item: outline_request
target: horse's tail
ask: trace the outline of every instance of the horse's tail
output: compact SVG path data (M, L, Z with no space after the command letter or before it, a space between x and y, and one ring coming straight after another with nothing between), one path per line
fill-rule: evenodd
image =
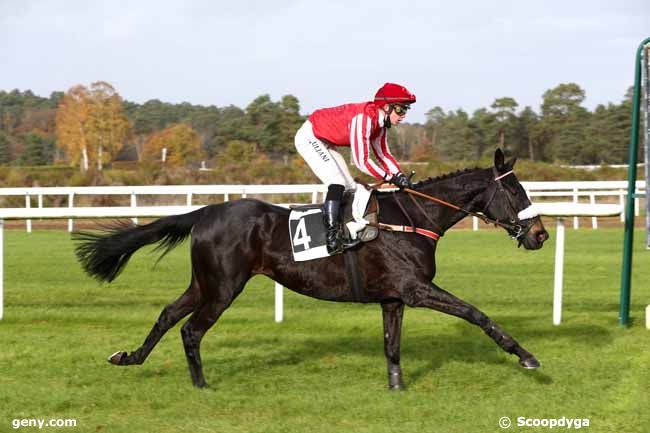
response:
M192 228L204 213L205 207L186 214L164 217L145 225L136 225L130 222L117 222L109 226L105 226L101 232L92 232L82 231L73 233L73 240L81 242L74 250L86 273L100 281L110 282L118 276L134 252L146 245L160 242L155 251L163 250L159 260L172 249L184 241L190 233Z

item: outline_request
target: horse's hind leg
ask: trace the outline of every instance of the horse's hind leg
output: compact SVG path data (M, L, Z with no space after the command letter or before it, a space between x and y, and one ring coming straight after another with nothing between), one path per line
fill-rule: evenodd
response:
M462 318L473 324L478 326L490 337L494 340L497 345L507 352L518 356L520 365L529 369L541 367L539 363L535 357L527 351L515 340L508 334L500 328L487 316L481 311L472 305L460 299L449 293L432 283L423 283L420 287L416 288L409 298L407 305L415 307L427 307L448 314Z
M217 287L216 298L205 300L182 327L181 332L184 347L192 381L195 386L201 388L207 386L203 373L200 351L200 344L202 339L205 334L216 322L224 311L228 308L243 289L251 274L240 274L236 279L226 278L219 282L213 281L209 287Z
M180 320L194 310L200 299L200 293L193 280L186 292L175 301L165 307L143 343L139 348L129 354L125 352L116 352L108 358L109 362L116 365L125 365L142 364L165 333L175 325Z

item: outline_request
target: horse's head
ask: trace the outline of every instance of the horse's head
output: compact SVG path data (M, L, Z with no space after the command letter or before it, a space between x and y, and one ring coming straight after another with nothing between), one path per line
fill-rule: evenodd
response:
M530 212L532 205L524 189L514 174L513 168L517 158L513 158L506 162L502 151L498 148L495 153L493 172L494 177L484 194L484 205L483 214L492 219L501 223L511 236L527 249L540 249L549 236L543 225L539 216Z

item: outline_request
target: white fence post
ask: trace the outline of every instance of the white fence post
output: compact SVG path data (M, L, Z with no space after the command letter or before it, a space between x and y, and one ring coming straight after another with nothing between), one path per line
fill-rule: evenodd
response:
M621 208L625 209L625 191L623 190L619 190L619 201ZM620 216L620 220L621 222L625 222L625 212L622 212Z
M133 208L137 207L137 200L135 191L132 191L130 197L130 206ZM138 224L138 218L136 217L137 218L132 218L132 220L134 224Z
M479 221L477 217L473 216L472 217L472 223L473 231L478 231L479 227L478 221Z
M574 187L573 190L573 203L578 203L579 201L578 190L579 189ZM573 227L574 229L578 229L579 227L579 219L576 215L573 220Z
M592 229L597 229L598 227L597 217L593 216L592 219ZM591 193L593 194L590 194L590 204L594 205L595 203L595 194Z
M74 206L74 193L72 192L68 194L68 206L71 210ZM68 220L68 231L71 232L73 231L73 219L71 218L69 219Z
M38 208L41 209L43 208L43 194L39 193L37 202L38 204Z
M555 266L554 284L553 307L553 325L560 325L561 321L562 311L563 274L564 253L565 233L564 221L562 217L557 217L556 236L556 243Z
M279 323L283 321L283 286L279 283L275 282L275 323Z
M25 198L26 208L29 209L31 208L31 198L29 192L27 192L25 196ZM32 228L31 219L27 219L26 222L26 228L28 233L30 233L32 232Z
M3 283L4 281L3 271L4 243L4 223L3 219L0 219L0 321L3 317Z

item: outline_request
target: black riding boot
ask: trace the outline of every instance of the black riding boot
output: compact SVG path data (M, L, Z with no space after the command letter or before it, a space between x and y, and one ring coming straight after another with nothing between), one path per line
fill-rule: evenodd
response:
M326 230L326 243L329 254L336 252L345 250L357 246L361 241L358 239L343 239L339 232L340 204L344 188L340 185L330 185L328 189L328 193L325 201L323 205L323 220Z

